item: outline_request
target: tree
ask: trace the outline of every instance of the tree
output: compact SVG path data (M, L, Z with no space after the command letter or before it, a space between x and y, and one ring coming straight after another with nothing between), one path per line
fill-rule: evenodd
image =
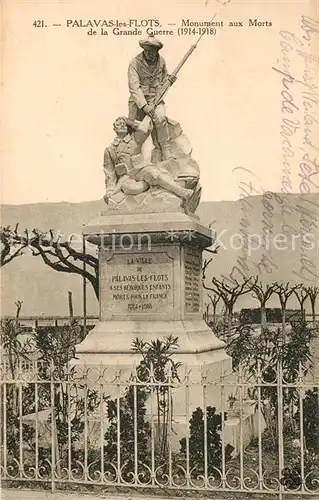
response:
M83 339L81 328L77 320L73 319L70 323L53 329L49 326L37 330L33 335L36 350L38 357L36 365L38 380L46 381L39 384L39 405L44 405L45 410L51 406L52 395L54 399L54 420L52 424L56 429L56 449L57 461L60 459L65 461L68 454L74 458L76 454L75 443L80 441L84 428L84 422L85 414L90 415L99 407L104 396L100 394L94 388L90 388L86 374L78 375L75 366L70 367L69 363L71 359L75 357L75 350L77 343ZM68 445L68 435L72 436L72 443L70 448ZM52 421L52 412L48 421ZM53 392L50 383L51 379Z
M226 309L228 328L230 328L232 323L233 312L235 304L240 296L245 294L251 292L255 283L256 283L258 278L253 278L243 279L241 283L236 280L234 285L227 284L225 280L226 279L220 280L215 277L212 278L212 286L206 285L206 271L207 267L212 260L205 260L204 263L202 273L202 280L204 289L214 293L221 297L224 303Z
M18 231L18 225L17 223L14 230L11 229L11 226L0 227L0 267L3 267L17 257L22 255L24 250L27 246L27 242L24 238L19 236Z
M67 240L63 240L59 232L54 230L43 232L37 229L33 229L30 234L26 228L23 235L17 233L18 226L16 226L16 230L11 233L12 246L22 246L21 250L27 247L31 250L33 256L40 256L45 264L57 271L67 273L76 274L85 278L90 282L98 299L99 297L99 263L98 258L87 252L83 252L82 237L80 243L81 248L75 248L75 237L71 237ZM77 247L80 241L77 240Z
M296 297L299 303L301 312L302 312L302 315L304 315L304 304L309 295L307 288L304 288L302 284L299 285L300 288L298 288L294 290L294 294Z
M259 301L260 305L261 319L261 330L264 331L267 327L266 304L270 298L276 291L278 287L277 283L268 284L265 286L260 282L255 282L252 289L252 294L255 299Z
M207 304L206 309L207 309L206 320L208 323L209 319L209 306L212 305L213 309L213 325L217 324L216 323L216 314L217 306L221 298L221 296L216 294L217 293L209 293L211 294L207 294L209 299L210 299L211 304Z
M34 411L34 399L31 384L24 384L23 391L19 392L19 386L16 382L22 369L23 361L28 362L33 352L33 346L31 340L23 341L21 334L21 329L19 325L19 316L22 306L22 301L16 301L16 314L15 318L11 318L5 317L1 319L0 326L0 344L2 355L3 368L6 384L6 393L1 392L0 411L0 416L4 422L4 415L7 423L5 430L7 437L7 448L8 456L13 456L17 457L19 453L20 417L21 419L20 404L23 412ZM28 443L34 436L34 430L28 425L22 423L23 436Z
M19 462L19 450L27 443L30 460L34 460L37 453L39 468L43 474L48 473L50 467L48 460L51 455L51 451L49 447L36 446L36 433L33 426L22 422L22 433L20 433L21 418L26 415L32 416L36 411L51 410L47 421L55 428L56 441L54 445L57 463L57 470L59 474L61 464L66 465L69 458L75 461L77 452L75 444L83 437L84 419L99 408L101 401L101 396L93 389L86 387L87 378L84 373L81 380L76 373L76 367L70 367L69 362L74 356L76 344L82 339L81 327L75 319L68 325L60 326L59 328L43 327L32 334L30 339L24 341L19 323L19 316L22 305L22 301L16 301L16 318L2 318L1 323L1 349L8 368L8 372L5 378L6 384L6 396L2 390L0 407L5 409L7 425L6 429L9 466L12 467L12 459ZM72 439L70 448L68 444L69 435ZM83 397L83 387L87 388ZM24 467L24 463L20 463L20 467ZM31 370L33 376L28 376ZM52 408L52 397L54 401Z
M19 317L23 302L21 301L15 302L16 310L15 318L3 317L0 322L0 344L6 359L7 359L10 375L13 381L16 377L19 369L19 363L23 360L27 360L32 350L32 348L30 340L23 342L21 338L21 329L19 325Z
M279 393L275 383L280 365L285 379L284 385L289 384L295 384L298 379L302 367L303 376L307 375L313 364L313 356L311 348L311 343L315 334L314 329L308 326L303 318L293 323L289 336L284 336L284 330L276 329L265 329L260 335L256 336L253 327L245 325L239 325L236 329L238 333L228 342L226 350L227 354L232 357L234 370L240 369L246 381L257 381L261 379L263 382L260 388L254 383L248 389L248 396L256 401L260 397L261 408L274 447L278 447L278 401ZM295 387L291 386L288 390L284 390L282 394L282 400L285 424L287 429L292 426L288 431L292 433L297 421L294 417L299 403L299 388L297 383Z
M311 304L312 314L312 318L313 324L315 327L316 321L316 301L319 294L319 287L315 286L311 286L306 288Z
M300 285L292 285L292 287L288 281L287 283L283 283L279 284L275 292L278 296L280 301L282 313L282 325L283 331L285 331L286 323L286 312L287 304L288 300L294 292L296 290L300 288Z
M179 381L178 371L181 366L181 362L175 362L172 358L173 352L179 347L178 338L170 335L161 340L157 339L156 341L146 342L142 339L136 338L133 340L132 347L133 352L140 354L143 358L138 368L138 377L140 381L147 381L156 383L153 389L156 396L157 422L158 436L158 447L160 456L164 458L168 449L168 429L172 424L172 410L173 403L169 388L170 382Z

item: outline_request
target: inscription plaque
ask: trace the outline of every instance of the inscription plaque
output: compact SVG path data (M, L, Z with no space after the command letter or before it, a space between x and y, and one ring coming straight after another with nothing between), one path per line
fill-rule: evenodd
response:
M145 314L160 313L164 314L174 307L173 280L173 260L166 252L152 252L152 254L147 253L131 254L113 254L112 258L107 262L101 275L101 293L105 307L108 311L115 315L121 315L128 316L138 314Z
M190 249L185 249L184 254L184 265L185 295L185 311L188 313L195 313L200 311L200 301L201 297L200 292L201 282L200 278L201 270L201 257L197 251Z

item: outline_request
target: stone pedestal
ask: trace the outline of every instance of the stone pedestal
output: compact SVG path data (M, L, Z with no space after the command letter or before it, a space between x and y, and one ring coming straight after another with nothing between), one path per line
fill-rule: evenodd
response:
M175 419L187 427L185 415L190 414L198 406L203 407L203 389L200 381L204 369L207 383L205 390L206 404L220 407L220 389L212 383L231 371L231 360L224 350L225 343L218 340L203 319L201 271L203 250L212 244L211 230L201 224L196 216L190 216L182 212L140 213L102 215L89 223L84 229L87 239L99 247L100 279L100 321L77 347L72 365L107 366L108 379L113 379L120 368L123 378L129 377L134 365L138 365L141 356L132 352L132 340L137 337L149 342L170 335L178 338L179 347L174 352L174 360L182 363L182 371L191 370L191 384L195 383L188 404L185 399L185 386L173 390Z
M100 277L100 321L76 349L77 362L89 364L126 365L132 366L137 359L131 350L132 340L137 336L146 341L155 340L169 334L179 337L179 348L176 352L176 358L189 366L209 364L224 361L229 365L230 359L225 353L223 342L217 339L203 319L201 274L202 260L202 251L212 244L211 230L201 224L196 216L189 216L182 212L174 213L141 213L102 215L92 221L83 229L88 240L98 245L99 249Z

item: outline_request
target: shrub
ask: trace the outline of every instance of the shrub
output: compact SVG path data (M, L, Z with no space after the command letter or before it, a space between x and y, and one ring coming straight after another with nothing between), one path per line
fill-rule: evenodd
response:
M310 453L306 451L304 454L304 477L302 477L301 466L301 462L300 451L299 453L295 451L294 456L291 457L287 465L282 471L282 476L280 480L281 484L289 490L294 490L300 488L304 479L305 486L310 490L317 490L318 485L319 461L319 454Z
M137 448L137 458L139 466L149 464L148 444L151 433L150 423L145 420L146 409L145 404L148 395L145 389L132 386L128 388L124 397L120 398L119 409L118 413L117 401L111 400L108 403L108 410L107 412L110 425L105 434L105 439L107 443L104 448L104 460L113 464L117 464L118 451L120 451L120 463L122 476L125 481L129 480L135 467L135 445ZM119 437L120 443L120 450L118 450L118 421L120 424L120 433ZM135 425L136 427L136 441L135 438Z
M207 448L207 472L214 475L214 468L221 469L222 461L222 442L220 433L222 429L222 415L216 412L216 407L208 406L206 410L207 428L207 434L206 438ZM193 413L189 423L190 434L189 441L189 462L195 473L205 473L205 459L204 412L199 406ZM234 448L230 445L225 446L225 460L228 461ZM180 450L183 455L186 455L186 438L180 439ZM225 412L224 421L228 418Z
M142 359L131 379L124 396L119 399L119 406L116 400L109 400L107 406L110 425L105 434L106 445L104 449L104 460L116 466L118 459L118 437L120 440L120 461L122 478L126 481L132 480L132 474L137 466L139 474L145 478L146 470L151 461L150 452L151 425L146 419L146 401L153 390L155 397L157 433L155 445L156 449L156 463L161 465L167 463L168 444L168 426L172 425L169 420L172 401L169 401L170 395L168 382L178 380L178 371L180 364L173 361L172 356L173 351L178 347L178 337L168 336L162 340L158 339L151 342L145 342L137 338L133 340L132 350L141 355ZM135 464L135 446L137 450L137 464ZM120 424L120 435L118 436L118 423ZM153 381L153 386L147 384Z
M306 447L311 453L319 454L319 393L318 388L314 388L307 391L305 397L303 401L303 430L305 438L306 443ZM300 424L300 410L299 408L295 415L295 420L298 426Z

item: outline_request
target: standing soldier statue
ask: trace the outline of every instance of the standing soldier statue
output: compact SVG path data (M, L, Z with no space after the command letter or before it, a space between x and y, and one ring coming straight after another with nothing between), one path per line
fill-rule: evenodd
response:
M159 51L164 45L152 35L138 43L144 50L134 58L129 65L128 72L128 79L130 95L129 102L129 119L141 121L147 115L151 118L153 125L152 137L154 146L160 148L163 161L171 157L168 141L169 141L169 128L165 113L165 108L163 100L157 103L156 99L163 88L167 88L176 81L176 75L168 75L165 60L159 55Z
M158 54L163 44L152 35L138 43L144 50L132 60L128 69L128 78L130 95L129 102L129 118L119 117L114 123L114 129L116 136L111 146L105 148L104 161L104 168L106 188L105 202L117 210L133 211L135 206L145 206L152 207L152 201L160 200L163 206L170 206L171 198L162 198L162 192L167 191L182 199L182 206L184 210L191 213L195 212L200 200L201 188L199 181L199 165L191 157L192 149L178 122L170 120L166 117L163 99L171 86L176 80L176 76L195 49L203 35L204 31L199 37L195 44L191 46L175 68L171 75L168 75L165 60ZM150 162L143 157L142 148L145 141L151 132L156 153ZM131 197L140 198L134 202Z

